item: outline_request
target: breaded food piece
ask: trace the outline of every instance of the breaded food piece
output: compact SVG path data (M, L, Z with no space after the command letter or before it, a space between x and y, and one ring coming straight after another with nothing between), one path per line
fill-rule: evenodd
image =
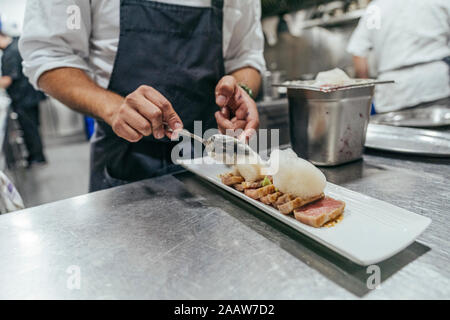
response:
M220 177L222 181L225 185L230 186L244 182L244 178L242 176L238 176L231 174L233 173L230 173L222 175Z
M278 207L278 206L288 202L296 198L293 195L289 194L282 194L282 195L278 197L277 201L275 202L275 206Z
M242 188L243 186L244 190L249 189L256 189L262 187L262 181L264 180L259 180L261 181L253 182L243 182L242 184Z
M275 187L274 185L270 185L256 189L247 189L244 191L246 195L252 198L253 199L259 199L269 194L274 193L276 188Z
M264 203L264 204L271 205L275 203L279 196L283 195L282 194L281 192L274 192L276 193L269 194L261 198L260 197L260 201Z
M299 208L305 205L323 198L324 194L322 192L321 194L316 196L305 199L298 197L291 201L285 203L278 206L278 210L283 214L287 214L291 213L295 209Z
M337 218L344 212L345 206L345 202L338 200L336 200L330 197L327 197L294 210L294 215L297 220L305 224L318 228L322 226L326 223Z

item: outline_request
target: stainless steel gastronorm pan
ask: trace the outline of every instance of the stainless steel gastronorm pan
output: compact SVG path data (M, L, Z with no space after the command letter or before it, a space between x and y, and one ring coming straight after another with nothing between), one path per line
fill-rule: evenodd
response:
M362 86L347 88L326 92L301 88L288 87L291 144L294 150L299 155L317 165L332 166L356 160L361 158L364 148L367 127L369 120L371 104L374 93L374 85Z

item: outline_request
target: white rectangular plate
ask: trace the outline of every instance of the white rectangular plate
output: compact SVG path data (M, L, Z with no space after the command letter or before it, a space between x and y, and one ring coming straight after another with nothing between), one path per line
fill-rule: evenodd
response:
M327 182L325 194L337 199L345 201L346 205L344 213L344 219L335 226L328 228L314 228L301 223L290 216L284 215L274 208L257 201L234 189L223 184L218 175L232 171L227 166L218 163L212 164L198 163L190 161L178 161L181 166L251 204L268 214L354 262L364 266L374 264L389 258L409 246L431 223L431 219L416 214L390 204Z

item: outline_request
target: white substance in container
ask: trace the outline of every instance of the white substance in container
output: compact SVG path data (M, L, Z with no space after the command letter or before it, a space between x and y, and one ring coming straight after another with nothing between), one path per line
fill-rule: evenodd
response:
M338 68L336 68L331 70L318 73L318 74L313 85L316 86L343 86L353 84L356 82L348 76L344 71Z

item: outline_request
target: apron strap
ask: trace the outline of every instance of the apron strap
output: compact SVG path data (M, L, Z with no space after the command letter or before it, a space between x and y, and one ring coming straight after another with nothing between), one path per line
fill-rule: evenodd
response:
M211 4L214 8L222 10L224 6L224 0L211 0Z

